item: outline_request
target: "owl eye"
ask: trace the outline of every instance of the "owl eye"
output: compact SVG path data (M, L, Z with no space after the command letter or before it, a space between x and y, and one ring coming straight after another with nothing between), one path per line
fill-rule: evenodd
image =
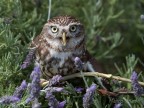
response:
M77 28L76 25L72 25L74 26L71 26L69 30L71 31L69 32L75 32Z
M51 29L52 32L54 33L58 32L58 28L56 26L52 26Z

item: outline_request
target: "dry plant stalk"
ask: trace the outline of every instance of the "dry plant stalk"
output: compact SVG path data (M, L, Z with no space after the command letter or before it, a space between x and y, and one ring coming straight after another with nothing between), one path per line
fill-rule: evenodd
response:
M112 79L113 79L125 82L131 83L131 80L129 79L118 76L114 76L111 74L106 74L98 72L83 72L83 75L81 73L77 73L62 77L62 81L68 80L71 79L78 77L82 77L84 75L85 76L94 76L92 77L97 76L105 78ZM48 84L50 82L48 81L45 82L41 85L44 86ZM144 86L144 82L137 82L142 86Z

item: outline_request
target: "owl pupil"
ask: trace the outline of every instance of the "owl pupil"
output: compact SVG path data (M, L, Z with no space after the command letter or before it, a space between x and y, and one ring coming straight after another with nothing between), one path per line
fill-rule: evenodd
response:
M53 33L54 33L58 32L58 28L54 26L52 26L51 29Z
M76 26L71 26L70 29L71 32L75 32L76 30Z

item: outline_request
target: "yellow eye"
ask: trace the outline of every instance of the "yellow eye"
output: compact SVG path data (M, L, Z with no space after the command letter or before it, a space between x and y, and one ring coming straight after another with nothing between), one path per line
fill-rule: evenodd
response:
M70 32L75 32L77 28L76 25L74 25L70 27Z
M52 32L54 33L58 32L58 28L56 26L52 26L51 29Z

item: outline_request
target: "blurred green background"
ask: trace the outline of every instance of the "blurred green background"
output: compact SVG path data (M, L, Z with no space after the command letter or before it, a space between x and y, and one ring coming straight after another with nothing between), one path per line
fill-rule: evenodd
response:
M80 20L84 24L86 33L87 43L87 48L94 57L100 62L103 69L109 73L113 72L117 75L117 70L114 64L117 64L117 66L122 67L126 62L126 56L134 54L130 57L134 58L133 62L138 59L138 64L137 62L136 70L141 71L143 70L144 53L143 49L144 45L144 21L140 20L140 15L144 14L144 0L52 0L51 14L51 18L55 16L62 15L70 15L74 16ZM46 22L48 17L48 0L0 0L0 84L3 89L0 91L4 92L6 86L5 85L9 86L9 84L15 84L19 83L23 79L28 79L32 69L31 67L25 70L21 70L20 67L28 51L28 45L31 40L41 32L43 26ZM125 73L124 71L121 75ZM129 61L132 62L132 60Z

